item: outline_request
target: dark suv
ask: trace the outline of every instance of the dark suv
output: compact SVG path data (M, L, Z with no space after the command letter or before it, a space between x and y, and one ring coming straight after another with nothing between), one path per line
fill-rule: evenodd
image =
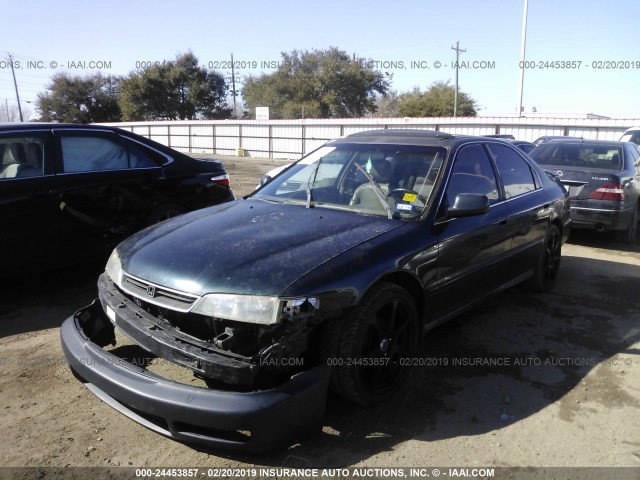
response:
M0 251L5 252L0 276L7 277L17 273L51 266L65 265L102 252L103 259L120 240L144 227L188 211L233 200L227 173L219 161L200 161L135 134L113 127L85 125L21 123L0 125L0 217L2 221L2 234L0 238Z
M569 233L569 212L565 189L519 149L504 140L476 137L458 137L437 132L401 129L363 132L331 141L292 165L245 199L187 214L134 235L115 248L98 283L99 299L65 321L61 331L63 348L72 369L98 396L129 417L169 437L231 449L262 450L322 425L327 388L359 404L372 405L389 399L402 386L416 354L422 331L456 316L491 295L524 281L537 292L551 289L558 275L563 241ZM181 384L139 366L150 364L139 358L132 366L131 357L150 353L168 361L183 374ZM123 349L107 347L128 336ZM201 386L191 383L194 374Z

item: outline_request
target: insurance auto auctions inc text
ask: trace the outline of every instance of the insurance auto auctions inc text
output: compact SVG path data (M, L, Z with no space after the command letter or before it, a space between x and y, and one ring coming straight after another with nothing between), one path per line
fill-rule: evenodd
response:
M495 476L495 468L489 468L381 468L366 467L363 468L321 469L313 468L263 468L255 469L256 475L263 478L325 478L330 479L353 478L429 478L448 477L491 478Z

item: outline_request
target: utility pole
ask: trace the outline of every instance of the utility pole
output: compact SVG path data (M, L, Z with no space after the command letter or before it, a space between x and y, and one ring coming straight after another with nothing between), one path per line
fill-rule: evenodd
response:
M520 63L520 74L519 97L518 116L522 116L523 112L523 92L525 64L526 38L527 21L528 9L528 0L524 0L524 8L522 28L521 50Z
M233 53L231 53L231 58L232 80L232 85L233 107L233 113L236 118L237 118L236 94L235 80L234 61L233 57Z
M14 68L13 59L11 55L9 55L9 59L12 72L14 85L15 89L19 112L21 122L24 122L21 107L17 84L15 74Z
M456 51L455 77L455 83L454 106L454 117L457 117L458 95L459 86L458 85L459 58L459 54L467 51L459 48L459 41L456 42L456 47L450 47Z

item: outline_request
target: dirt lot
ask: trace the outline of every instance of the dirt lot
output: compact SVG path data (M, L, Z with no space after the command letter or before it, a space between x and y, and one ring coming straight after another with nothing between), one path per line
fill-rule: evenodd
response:
M68 370L59 343L59 326L74 310L90 302L96 294L95 281L104 261L69 271L46 274L0 285L0 423L3 427L0 442L0 466L142 466L225 467L254 465L284 467L512 466L613 466L640 467L640 433L636 425L640 409L640 249L615 243L610 237L576 234L564 248L561 275L553 293L533 295L519 288L503 293L480 309L429 333L422 347L420 364L413 368L408 386L390 403L371 409L359 408L331 396L323 432L289 448L256 457L233 456L184 445L155 434L119 414L90 393ZM263 173L284 161L228 157L223 159L238 197L249 192Z

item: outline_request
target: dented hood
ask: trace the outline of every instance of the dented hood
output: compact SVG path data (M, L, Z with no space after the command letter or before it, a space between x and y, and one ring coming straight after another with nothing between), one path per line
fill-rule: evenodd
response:
M305 208L299 205L284 205L249 199L231 202L187 214L142 231L121 243L117 249L125 272L150 282L180 291L201 295L214 292L271 295L278 295L288 286L317 267L346 251L381 234L402 226L402 221L321 208Z

